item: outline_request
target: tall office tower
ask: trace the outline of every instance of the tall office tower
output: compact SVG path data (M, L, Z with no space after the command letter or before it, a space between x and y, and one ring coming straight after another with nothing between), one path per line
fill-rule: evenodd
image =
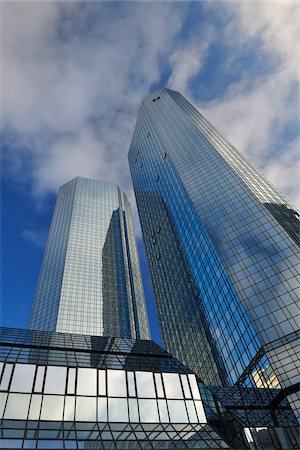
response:
M296 408L299 367L297 352L297 334L299 330L299 267L300 259L299 214L283 195L228 142L214 128L180 93L165 89L144 99L140 108L129 152L129 160L163 338L167 350L197 373L208 385L218 387L235 386L285 388L282 392Z
M29 329L130 338L150 339L149 327L136 244L133 229L129 201L117 185L111 183L77 177L60 187L36 289L29 325Z

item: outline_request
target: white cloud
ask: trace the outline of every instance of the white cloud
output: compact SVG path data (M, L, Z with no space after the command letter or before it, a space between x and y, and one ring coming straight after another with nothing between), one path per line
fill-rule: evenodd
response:
M300 206L299 166L300 144L300 138L289 136L286 130L292 125L296 128L299 115L299 64L298 57L295 51L295 44L298 40L299 7L296 3L288 2L275 3L265 2L234 2L226 3L225 8L230 14L231 19L224 33L224 38L232 50L230 61L233 71L235 61L251 44L256 47L256 51L264 54L266 58L278 62L273 70L266 75L259 75L261 67L249 68L249 75L245 78L241 79L229 88L223 98L199 105L204 114L221 130L225 136L257 166L262 169L272 182L287 195L291 201ZM285 144L284 137L288 140Z
M276 139L285 126L291 121L295 119L297 105L291 99L291 75L289 71L285 70L279 70L271 76L259 79L250 90L244 90L244 83L237 84L232 89L228 91L224 99L210 102L209 104L203 105L207 116L229 136L231 141L251 159L261 166L264 160L268 159L269 155L265 153L268 147L276 145Z
M268 178L272 180L276 187L281 191L287 193L289 199L291 199L296 205L300 203L299 186L300 164L300 139L295 144L290 145L285 149L284 153L280 154L278 158L275 157L270 159L266 165L264 170Z
M45 231L41 231L30 229L24 229L22 233L22 237L27 240L34 244L36 246L44 249L48 233Z
M284 148L277 145L287 125L297 118L298 110L294 84L298 79L295 45L297 41L297 7L296 3L240 2L206 3L206 23L177 39L184 21L187 4L166 2L122 2L117 5L112 2L2 2L2 49L1 53L2 73L2 122L5 126L7 146L5 166L14 173L14 177L29 182L35 198L42 198L46 192L55 192L60 184L77 175L115 181L133 198L127 158L127 154L139 104L154 83L159 81L165 68L170 64L171 72L169 86L180 91L196 103L189 82L202 71L211 44L227 43L232 55L221 61L217 68L234 71L236 59L254 45L278 63L273 72L259 77L252 66L247 76L230 85L223 97L199 105L204 114L243 152L299 205L300 191L297 187L296 158L297 139ZM215 26L214 14L227 15L228 25L219 21ZM286 175L286 182L278 181L281 163Z
M240 33L235 35L237 40L244 42L251 38L255 38L259 36L262 40L263 45L268 52L274 52L282 58L282 62L297 68L297 55L295 51L295 44L299 38L299 22L300 8L298 3L293 1L286 0L279 2L240 2L234 5L226 5L235 16L238 22L237 23Z
M186 93L190 92L188 84L191 79L200 72L203 66L208 49L214 38L214 30L212 26L207 26L195 33L185 42L178 46L170 56L170 63L172 70L170 78L168 82L168 87L175 90Z
M159 3L126 3L93 2L89 3L65 2L13 2L2 4L2 47L1 60L3 68L2 79L2 116L7 144L6 165L16 176L24 178L26 174L34 194L39 197L50 191L56 191L59 185L76 175L105 179L116 182L126 189L131 188L127 154L139 104L153 83L160 78L160 57L169 53L182 22L184 6Z

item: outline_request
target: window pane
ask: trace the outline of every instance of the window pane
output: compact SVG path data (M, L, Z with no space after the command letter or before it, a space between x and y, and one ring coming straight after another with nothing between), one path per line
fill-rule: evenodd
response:
M29 414L28 419L34 420L38 420L39 418L42 400L42 395L37 395L33 394L31 400Z
M169 418L167 408L166 400L158 400L158 405L160 418L160 422L164 423L168 423L169 422Z
M129 410L130 422L139 422L138 407L137 400L135 399L129 399Z
M13 375L12 383L10 389L11 391L30 392L32 391L32 389L34 377L36 367L35 365L21 364L16 364L15 367Z
M99 394L97 395L106 395L106 371L104 370L99 370L98 373L98 384Z
M246 436L247 442L249 443L253 443L254 441L254 440L251 434L251 429L249 428L244 428L244 432Z
M186 413L185 402L182 400L168 400L168 405L170 417L170 421L176 423L186 423L188 422L187 411Z
M97 371L96 369L84 368L80 368L78 369L77 380L77 395L90 395L95 396L97 395L96 390L96 381Z
M142 422L159 422L158 412L157 407L156 400L139 400L140 420Z
M98 421L102 422L100 421L106 422L107 420L107 398L98 398Z
M37 370L37 373L35 383L34 391L37 392L42 392L43 386L44 377L45 371L45 367L43 366L39 366Z
M193 423L198 423L198 421L195 409L194 402L191 400L187 400L186 403L189 419L190 422Z
M11 374L12 372L13 364L5 364L4 371L0 387L1 390L7 390L10 380Z
M127 394L126 390L125 371L117 370L108 370L107 373L108 381L107 379L108 387L108 396L118 396L125 397Z
M3 416L4 409L6 401L6 399L8 394L6 393L0 393L0 418L4 417Z
M42 405L41 420L62 420L63 412L63 405L64 397L62 396L58 396L44 395Z
M86 369L80 368L79 370L78 368L77 379L77 395L92 395L96 396L97 394L96 387L97 389L97 369Z
M75 385L76 369L74 368L69 368L68 375L67 393L70 394L74 394L75 392Z
M153 373L151 372L138 372L140 371L136 372L136 378L138 397L146 397L155 398L155 390L154 386Z
M116 421L119 422L128 422L128 418L127 399L117 398L109 398L108 400L109 412L109 421L112 422Z
M9 394L5 412L5 413L4 417L8 419L21 419L25 420L27 418L28 410L29 406L30 396L29 394Z
M155 380L157 393L158 397L164 397L163 387L162 382L161 375L160 373L156 373L154 374Z
M190 388L188 382L187 375L183 374L180 375L181 379L184 393L184 397L190 399L192 398Z
M196 410L197 410L198 419L200 423L207 423L207 421L203 407L203 405L201 401L195 401Z
M136 392L134 380L134 373L132 372L127 372L127 376L128 386L129 396L135 397L136 396Z
M13 439L0 439L0 448L11 448L15 449L22 448L23 440Z
M46 374L46 378L44 392L48 394L64 394L65 392L66 378L66 368L64 367L52 366L48 366L47 369Z
M76 420L79 421L96 421L96 398L82 397L77 397L76 404Z
M175 398L179 399L183 398L183 396L182 389L180 383L179 375L175 373L163 373L163 378L166 395L167 398Z
M200 395L199 390L196 379L194 374L190 374L188 375L190 386L192 391L192 395L194 399L200 399Z
M74 421L75 405L75 397L71 396L66 396L65 398L64 417L64 421Z

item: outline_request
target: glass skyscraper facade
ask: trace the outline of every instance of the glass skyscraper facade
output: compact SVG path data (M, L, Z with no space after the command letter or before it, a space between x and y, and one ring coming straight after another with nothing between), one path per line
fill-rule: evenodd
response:
M150 339L149 326L141 277L140 268L129 203L126 196L117 185L106 182L77 177L62 186L59 191L37 284L29 325L31 329L115 337Z
M299 321L300 315L299 300L300 294L299 271L299 214L291 203L241 154L178 92L165 89L144 99L140 108L128 156L162 333L166 349L198 374L205 383L216 388L232 386L282 389L296 412L299 404Z
M234 197L229 187L222 203L225 209L210 209L215 203L202 197L196 187L208 171L209 163L198 180L192 168L199 166L196 139L201 143L201 151L207 151L203 164L214 147L191 121L190 105L177 93L164 91L144 101L133 139L130 155L134 182L166 350L151 341L138 257L129 204L125 195L115 184L77 177L60 188L38 281L28 330L0 328L0 445L2 449L14 448L103 449L185 448L255 450L298 449L300 436L295 407L297 399L295 364L297 360L296 331L287 329L286 313L275 322L270 313L264 335L260 309L254 314L242 295L243 277L234 278L222 249L230 254L230 240L239 237L241 255L249 266L247 277L256 275L246 257L246 248L256 246L252 253L260 260L261 277L268 268L261 255L275 258L272 268L279 278L278 254L284 250L285 261L295 261L278 238L271 244L259 240L261 233L251 234L251 220L243 233L250 233L244 248L241 229L231 218L232 236L228 227L219 235L217 223L228 224L227 210ZM278 201L275 208L268 200L265 212L285 231L283 237L291 243L297 240L297 216L290 206L285 209ZM245 218L255 214L258 229L271 233L257 205L244 186L239 194L238 183L234 188L244 201L244 209L237 203L239 213ZM214 184L223 180L217 173L203 183L216 197L215 202L220 205L219 191ZM216 158L211 170L223 171L224 160ZM286 298L280 289L276 302ZM189 166L184 165L189 156L195 162ZM180 171L176 169L175 161L183 164ZM225 180L233 172L225 170ZM287 286L291 286L289 271ZM192 175L191 185L186 184ZM218 237L215 243L213 231Z

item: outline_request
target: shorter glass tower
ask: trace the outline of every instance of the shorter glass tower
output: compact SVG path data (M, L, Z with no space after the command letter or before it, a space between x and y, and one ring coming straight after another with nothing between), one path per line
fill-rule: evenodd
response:
M29 325L30 329L94 335L149 339L150 334L137 250L133 229L130 206L126 196L117 185L106 182L77 177L60 187L46 246L35 294Z

